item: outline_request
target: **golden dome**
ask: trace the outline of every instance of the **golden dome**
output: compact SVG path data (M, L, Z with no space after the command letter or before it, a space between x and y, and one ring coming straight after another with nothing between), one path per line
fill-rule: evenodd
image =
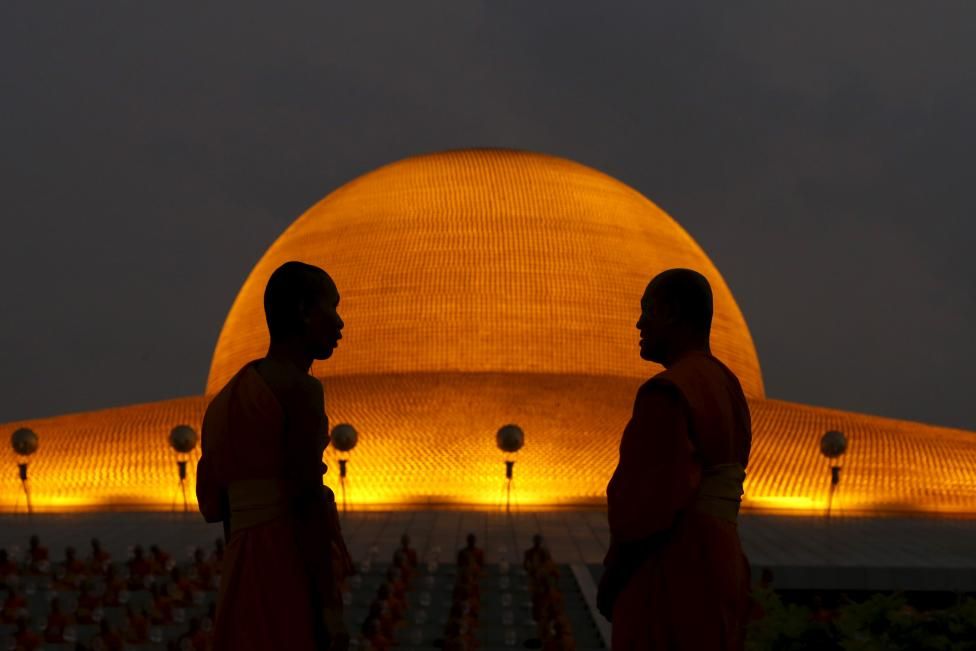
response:
M274 243L247 279L229 314L214 354L207 392L217 391L246 361L263 356L268 342L261 301L268 276L280 264L292 258L317 264L332 273L343 295L340 310L347 324L342 347L316 374L324 374L331 423L352 423L362 436L349 458L348 496L354 507L444 505L501 508L507 496L501 452L495 446L498 427L513 422L525 431L525 447L519 451L511 499L517 507L602 505L638 385L657 370L639 359L635 326L643 286L658 271L676 266L695 268L710 279L715 297L712 350L737 373L749 398L754 434L742 507L747 511L821 514L829 502L835 512L976 514L976 440L973 433L764 399L758 360L746 324L721 276L694 241L672 219L632 189L586 167L552 157L505 151L463 151L419 157L384 167L337 190L302 216ZM33 505L40 510L176 508L182 497L168 436L177 424L199 429L209 397L196 396L142 405L5 424L6 431L26 426L39 433L40 451L30 459ZM820 455L820 436L837 428L850 438L841 489L831 496L829 462ZM23 489L15 473L0 475L0 509L24 509ZM190 454L190 501L199 447ZM333 469L339 453L329 446L324 457ZM340 493L334 470L325 480Z
M712 351L737 374L748 397L761 398L764 394L759 362L748 327L725 281L699 246L674 220L635 190L593 169L551 156L504 150L466 150L413 157L378 169L339 188L302 215L271 246L252 271L234 301L216 345L206 389L209 395L219 390L247 361L264 356L269 342L263 311L263 290L272 271L292 258L322 267L333 277L341 293L340 313L346 324L343 340L333 359L312 369L317 376L380 375L411 373L530 373L648 378L659 369L639 359L636 326L641 294L651 277L669 267L688 267L703 273L713 286L715 312L711 339Z

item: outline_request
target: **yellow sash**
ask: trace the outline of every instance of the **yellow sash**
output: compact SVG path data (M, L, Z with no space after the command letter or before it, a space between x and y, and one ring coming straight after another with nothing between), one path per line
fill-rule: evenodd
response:
M741 464L737 463L720 464L704 470L700 487L694 502L696 510L706 513L723 520L736 523L743 489L743 482L745 478L745 471Z
M230 509L230 531L231 535L238 531L274 520L285 515L289 510L285 481L278 479L254 479L252 480L241 480L230 482L227 491Z

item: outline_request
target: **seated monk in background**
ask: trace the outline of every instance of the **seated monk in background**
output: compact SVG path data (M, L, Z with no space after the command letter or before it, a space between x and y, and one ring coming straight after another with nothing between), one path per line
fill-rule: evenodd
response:
M15 630L12 633L13 646L7 648L12 648L16 651L33 651L43 648L43 641L42 637L32 630L29 625L29 619L25 616L17 618Z
M150 546L149 562L151 569L151 573L156 576L164 576L169 573L172 562L170 554L164 551L157 545L154 544Z
M350 639L343 618L340 574L352 574L352 565L342 537L333 492L321 483L326 468L321 459L329 439L322 384L309 374L313 360L329 359L337 345L344 325L337 312L340 294L324 270L298 262L287 262L271 275L263 298L271 342L266 357L247 363L212 400L204 416L201 445L203 453L198 465L197 494L201 512L207 522L223 522L227 544L222 563L213 649L241 651L271 649L298 651L347 648Z
M119 573L114 565L109 564L105 575L104 585L103 604L107 606L118 606L122 605L122 596L123 592L127 592L127 582Z
M35 534L30 537L29 542L29 546L27 555L28 569L32 574L39 574L46 573L49 563L49 553L47 548L40 544L39 537Z
M92 538L90 542L91 546L91 554L88 560L89 571L94 575L101 575L105 573L109 564L111 563L111 556L108 552L104 550L98 538Z
M736 376L709 352L709 335L712 316L712 293L705 276L688 269L670 269L652 279L641 300L642 313L638 323L641 358L662 364L666 368L639 388L631 419L623 433L617 467L607 488L608 514L611 542L598 594L598 609L613 623L612 649L705 649L719 651L743 649L749 608L750 565L742 551L736 521L751 444L750 410Z
M550 553L543 545L543 537L539 534L533 535L533 546L524 552L523 566L527 573L530 577L534 576L538 569L552 560Z
M50 609L47 618L47 623L44 632L44 641L49 643L58 644L65 642L64 633L66 627L70 625L71 620L61 609L60 599L56 597L50 603Z
M406 587L409 585L415 572L414 566L410 564L408 558L401 549L396 549L393 555L393 562L392 567L398 571L400 579Z
M225 545L223 537L215 538L214 545L214 549L210 557L210 561L214 568L216 573L220 574L221 567L223 562Z
M461 568L468 568L480 573L484 563L484 552L476 546L476 536L472 533L468 533L466 541L466 546L460 549L457 555L457 565Z
M193 562L191 568L191 577L192 587L198 591L207 591L211 589L213 580L215 575L214 567L210 561L206 558L204 549L197 547L194 552Z
M93 585L90 581L86 580L81 583L79 595L77 601L74 617L77 623L82 624L91 624L96 623L95 611L102 606L102 600L100 596L95 594Z
M6 598L2 603L2 610L0 610L0 621L6 624L12 624L16 622L22 611L27 608L27 600L25 595L19 588L9 588Z
M150 621L148 617L142 609L131 604L126 604L125 613L125 621L124 636L127 642L134 644L147 644L149 640Z
M0 549L0 588L5 588L8 584L17 582L15 578L19 576L19 569L17 563L9 558L9 555L6 549Z
M80 585L82 580L87 574L87 566L82 560L78 559L74 547L68 546L65 550L65 559L62 565L55 574L56 577L55 586L60 589L75 589Z
M149 590L151 601L149 605L148 612L151 623L157 625L166 625L174 623L174 607L173 600L169 595L161 583L157 583L152 584Z
M140 590L147 586L147 577L151 576L152 567L150 561L145 556L144 551L141 545L136 545L133 550L133 556L127 563L129 575L128 583L130 590Z
M401 537L401 542L400 546L397 550L398 553L401 553L405 561L411 568L415 568L418 564L418 555L415 549L410 546L411 541L408 534L404 533Z

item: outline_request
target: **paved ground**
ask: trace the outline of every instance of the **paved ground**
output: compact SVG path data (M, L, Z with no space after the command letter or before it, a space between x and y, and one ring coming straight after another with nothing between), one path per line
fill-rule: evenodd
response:
M740 520L740 534L756 579L762 567L773 569L775 585L780 588L889 590L894 589L930 589L976 591L976 520L908 518L834 518L828 523L820 518L743 515ZM474 532L490 563L503 554L519 557L537 531L543 535L557 563L594 565L601 562L609 541L605 513L599 510L504 513L489 511L431 511L355 512L343 515L345 536L355 558L365 557L374 546L380 558L388 557L405 531L422 556L437 547L443 560L461 546L468 532ZM49 547L55 560L62 558L65 545L74 545L83 556L93 535L99 537L115 558L125 558L128 545L156 543L182 557L194 545L210 546L222 534L219 526L205 524L197 514L144 513L98 513L59 515L0 515L0 546L25 548L30 534L36 532Z

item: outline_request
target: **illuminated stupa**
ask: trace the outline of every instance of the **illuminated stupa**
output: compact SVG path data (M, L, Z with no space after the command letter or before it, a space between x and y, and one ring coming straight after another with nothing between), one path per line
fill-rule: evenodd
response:
M526 432L526 445L517 457L513 502L522 507L601 505L637 386L659 369L639 359L636 325L641 294L650 277L669 267L692 267L709 278L715 294L711 350L736 372L750 401L755 426L743 510L810 512L824 508L830 486L829 463L819 455L818 440L826 430L842 430L851 441L832 508L840 512L895 512L976 513L976 435L968 432L765 399L759 360L744 318L720 273L685 230L637 191L597 171L560 158L514 151L470 150L419 156L383 167L341 186L295 221L272 245L250 273L232 305L214 352L205 394L214 394L245 363L264 355L268 343L262 303L264 286L272 271L286 260L298 259L325 268L340 287L344 337L333 359L312 368L323 381L331 423L353 423L361 438L350 459L349 496L352 506L420 506L495 507L504 500L504 456L495 446L495 431L514 422ZM208 398L200 396L116 409L6 424L5 432L24 426L39 433L42 445L31 466L34 506L39 509L106 508L170 508L176 503L173 454L165 441L171 427L185 423L198 429ZM13 510L22 487L14 475L0 484L3 508ZM331 448L325 460L337 468Z

